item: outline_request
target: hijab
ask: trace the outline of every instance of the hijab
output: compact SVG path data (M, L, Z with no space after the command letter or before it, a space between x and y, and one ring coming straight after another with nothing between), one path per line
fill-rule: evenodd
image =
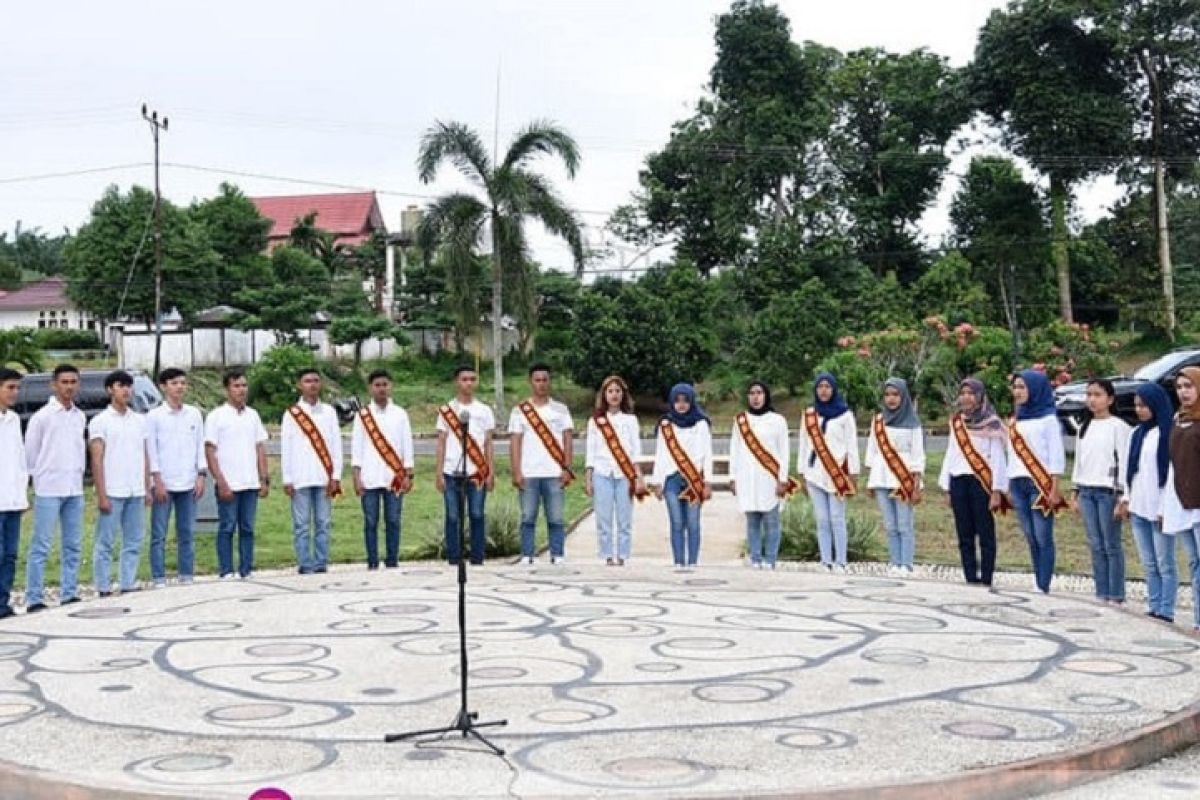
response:
M757 409L751 407L747 401L747 413L757 416L761 416L774 411L772 404L771 392L766 383L757 379L749 384L747 391L756 387L761 388L765 396L763 405Z
M884 389L893 388L899 392L901 399L900 405L895 410L888 408L885 404L881 404L881 408L884 424L888 427L904 429L915 429L920 427L921 423L914 406L912 398L906 381L897 377L893 377L884 382Z
M697 402L694 388L690 384L680 383L671 388L668 398L668 411L663 417L679 428L690 428L701 421L707 422L711 427L711 421ZM689 409L685 414L679 414L674 407L674 402L681 395L689 401Z
M823 430L827 422L840 416L848 411L849 407L840 392L836 378L830 372L821 372L816 377L814 384L814 407L822 421ZM828 402L821 401L816 392L816 387L823 382L829 383L833 391L831 398Z
M1185 409L1181 406L1179 410L1179 419L1183 421L1200 421L1200 399L1188 409ZM1200 367L1186 367L1181 370L1180 374L1186 377L1200 390Z
M971 432L985 436L1002 436L1004 429L1003 423L996 412L987 395L985 384L977 378L970 377L962 381L960 385L960 392L964 387L976 398L975 408L969 412L959 411L967 428Z
M1020 372L1017 377L1021 378L1027 387L1028 393L1028 400L1017 408L1017 420L1031 420L1056 415L1056 408L1053 390L1049 380L1044 373L1036 370L1028 369Z
M1158 486L1164 486L1167 479L1169 464L1169 439L1174 420L1172 404L1166 391L1156 383L1145 383L1137 387L1136 394L1151 410L1153 415L1151 420L1139 423L1133 430L1130 440L1128 472L1127 482L1131 485L1139 469L1141 453L1145 437L1151 429L1157 427L1159 434L1157 457L1158 477Z

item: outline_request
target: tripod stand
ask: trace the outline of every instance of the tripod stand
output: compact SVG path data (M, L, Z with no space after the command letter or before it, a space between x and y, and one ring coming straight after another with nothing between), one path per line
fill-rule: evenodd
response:
M506 726L507 720L478 722L478 713L468 710L468 652L466 644L466 625L467 543L464 534L466 527L466 498L468 481L466 462L469 430L469 414L464 410L459 417L461 437L460 443L461 453L458 466L453 477L457 484L458 528L459 551L457 560L459 657L460 679L460 708L453 722L446 727L410 731L385 735L384 742L389 743L425 736L438 735L444 736L459 732L464 739L471 737L480 742L496 755L503 756L506 752L479 732L478 728Z

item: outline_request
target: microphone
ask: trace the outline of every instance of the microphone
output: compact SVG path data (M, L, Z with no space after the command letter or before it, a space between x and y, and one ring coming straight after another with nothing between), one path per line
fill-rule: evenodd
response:
M459 421L465 433L469 429L470 415L468 411L464 410L459 413Z

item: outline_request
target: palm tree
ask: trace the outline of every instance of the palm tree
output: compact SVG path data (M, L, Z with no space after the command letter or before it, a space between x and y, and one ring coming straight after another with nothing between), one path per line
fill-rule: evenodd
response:
M32 330L20 328L16 328L9 330L0 330L0 366L16 365L30 372L41 370L43 353L41 349L37 344Z
M470 269L471 257L487 225L489 229L492 266L492 312L495 403L497 416L503 414L502 292L505 281L529 281L529 262L523 228L526 216L538 220L551 233L564 239L572 251L577 276L582 274L583 250L580 223L546 178L530 170L530 163L540 155L559 156L569 177L574 177L580 162L578 145L567 132L552 122L538 120L517 131L502 160L495 164L478 133L460 122L436 122L422 137L417 163L422 183L433 181L442 162L448 159L483 195L454 192L435 200L429 207L419 236L427 253L433 242L445 247L452 270Z

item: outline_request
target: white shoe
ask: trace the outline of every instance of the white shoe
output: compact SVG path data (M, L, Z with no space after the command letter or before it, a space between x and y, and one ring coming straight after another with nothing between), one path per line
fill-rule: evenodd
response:
M838 564L833 567L834 574L842 575L847 574L847 567L844 565Z
M834 570L834 566L829 563L823 563L822 566L824 570L828 573L832 573Z
M901 568L903 577L909 578L913 577L914 573L914 568L911 566L905 566Z
M530 556L523 559L524 563L531 566L536 563L535 557Z
M166 587L166 580L155 580L152 584L151 589L162 589Z
M180 585L190 585L194 583L193 577L189 576L181 576L178 581Z
M894 564L890 564L888 568L887 573L889 576L898 577L902 575L902 568L898 565Z
M556 557L552 556L551 559L551 564L556 566L565 564L565 556L560 556Z

